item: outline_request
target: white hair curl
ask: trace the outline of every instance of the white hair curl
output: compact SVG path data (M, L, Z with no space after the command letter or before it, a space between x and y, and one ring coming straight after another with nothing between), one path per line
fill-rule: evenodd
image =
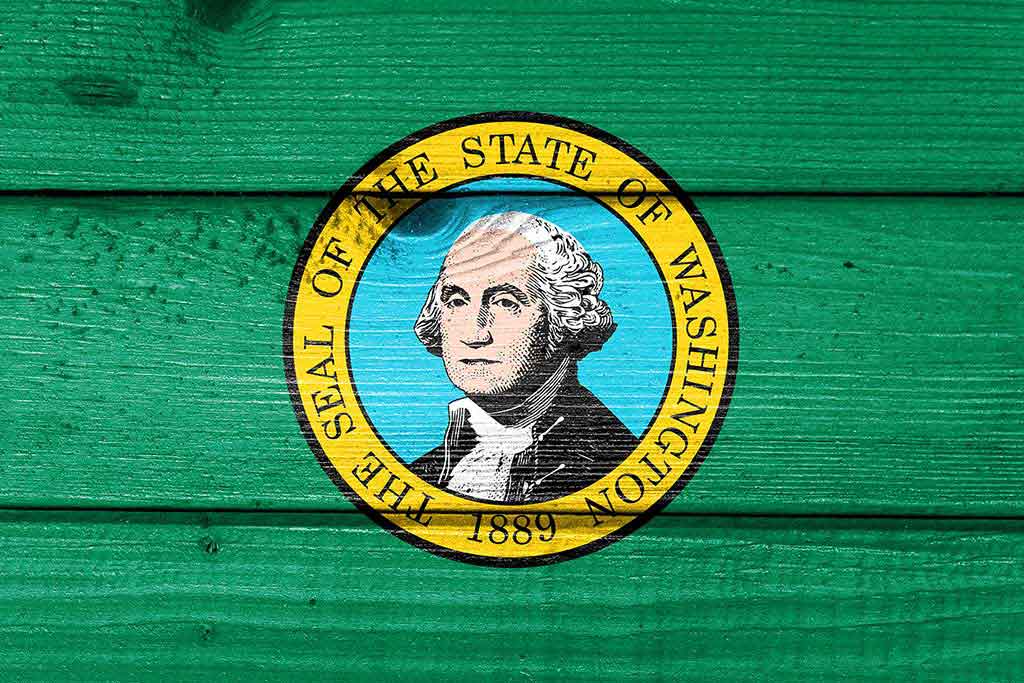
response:
M521 235L537 249L537 257L531 271L531 289L542 301L547 317L547 344L549 357L564 354L580 359L603 346L616 328L609 305L599 297L604 282L602 267L593 260L576 238L558 226L538 216L516 211L487 215L475 221L462 232L456 242L469 233L479 231L498 231ZM432 354L440 355L440 309L439 278L431 288L414 326L417 337Z

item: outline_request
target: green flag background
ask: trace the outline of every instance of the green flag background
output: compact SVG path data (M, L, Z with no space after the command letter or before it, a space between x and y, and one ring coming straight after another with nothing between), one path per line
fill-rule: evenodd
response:
M362 2L93 2L60 0L0 7L0 393L0 670L8 680L384 680L1020 680L1024 675L1023 223L1024 7L1014 3L681 2ZM579 118L637 145L690 191L718 238L734 284L743 342L732 406L710 457L684 492L647 526L599 553L550 566L512 570L468 566L407 546L356 511L323 473L299 432L281 367L281 323L289 277L305 234L335 188L376 152L418 128L453 116L509 108Z

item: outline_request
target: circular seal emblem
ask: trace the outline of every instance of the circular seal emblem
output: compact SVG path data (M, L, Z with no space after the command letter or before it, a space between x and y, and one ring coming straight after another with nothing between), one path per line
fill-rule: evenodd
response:
M738 355L737 313L728 273L717 243L695 205L663 170L627 143L581 122L535 113L499 112L456 118L415 133L379 153L342 186L319 216L300 252L290 284L283 326L283 353L288 386L301 429L324 471L353 503L389 531L430 552L472 563L505 566L545 564L591 552L635 530L680 492L706 457L722 424L731 395Z

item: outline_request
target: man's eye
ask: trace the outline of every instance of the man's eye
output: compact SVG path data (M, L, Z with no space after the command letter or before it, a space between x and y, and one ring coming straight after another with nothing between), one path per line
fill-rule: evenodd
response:
M467 303L465 299L453 297L445 302L449 308L453 308L465 306Z
M516 313L520 310L520 305L513 299L509 297L501 297L493 301L494 305L498 306L509 312Z

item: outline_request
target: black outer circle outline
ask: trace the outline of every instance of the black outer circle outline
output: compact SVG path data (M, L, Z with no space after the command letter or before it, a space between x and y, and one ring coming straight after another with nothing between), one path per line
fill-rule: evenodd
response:
M286 383L301 431L323 470L350 502L380 526L411 545L442 557L482 566L519 567L542 566L590 554L624 538L644 525L677 496L693 477L707 456L717 438L732 398L739 357L739 321L732 281L719 246L705 219L688 195L659 165L630 144L600 129L579 121L558 116L524 111L499 111L481 113L448 119L419 130L390 145L367 162L341 186L318 216L300 250L288 287L282 330L282 353ZM344 481L322 449L305 414L298 388L291 343L293 332L292 318L302 277L312 249L330 218L340 204L364 178L382 163L404 149L437 134L469 125L504 121L537 123L558 126L595 138L623 152L654 175L685 208L699 230L714 259L722 283L731 335L729 353L722 395L707 435L691 462L670 489L642 513L618 529L588 543L562 552L528 557L491 557L466 553L436 545L399 526L371 507Z

